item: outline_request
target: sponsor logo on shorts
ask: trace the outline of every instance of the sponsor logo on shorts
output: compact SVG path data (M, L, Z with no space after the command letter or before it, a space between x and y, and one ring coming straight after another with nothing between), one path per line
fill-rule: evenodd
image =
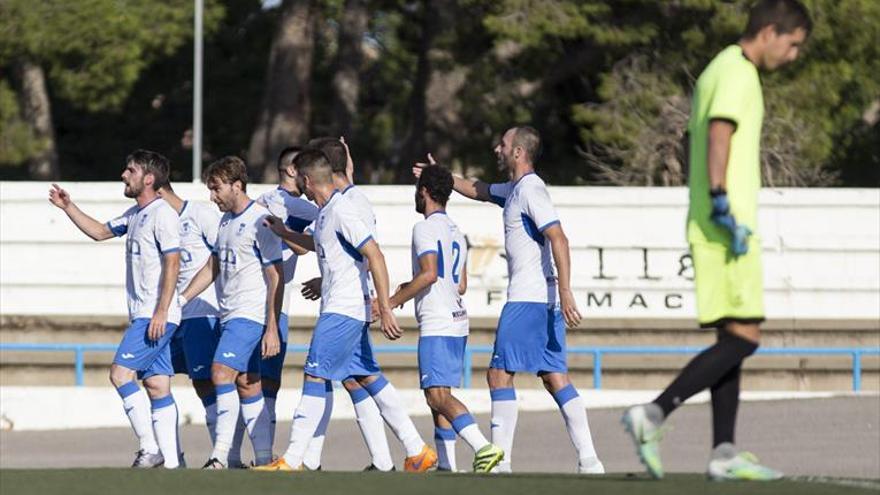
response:
M191 370L194 372L198 372L205 368L205 365L200 365L195 367Z
M306 363L306 367L311 368L316 368L319 366L319 362L311 362L307 361Z
M224 352L221 357L228 358L236 357L236 354L232 352Z
M130 353L124 353L120 356L124 359L130 359L135 357L135 355Z

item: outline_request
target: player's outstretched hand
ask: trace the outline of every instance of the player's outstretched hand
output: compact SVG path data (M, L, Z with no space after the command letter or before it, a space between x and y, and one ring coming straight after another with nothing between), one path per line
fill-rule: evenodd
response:
M148 330L148 337L150 341L159 341L165 333L167 320L167 311L159 309L157 309L152 316Z
M381 324L382 331L389 340L397 340L403 335L403 331L399 326L393 313L390 309L385 310L380 310Z
M316 277L303 283L302 286L301 293L304 298L308 300L318 300L321 296L321 291L322 277Z
M417 180L420 176L423 168L430 165L436 165L436 162L431 153L428 153L427 156L428 163L420 162L415 163L412 169L413 175Z
M271 230L275 234L280 237L287 229L282 220L279 218L272 215L268 215L263 219L263 224Z
M270 328L268 326L262 338L262 353L263 359L274 357L280 352L280 339L279 339L277 326Z
M578 326L582 318L577 307L572 291L569 289L559 290L562 313L565 321L568 328L574 328Z
M57 207L61 209L66 209L71 203L71 199L67 191L63 189L57 184L53 183L52 187L49 191L49 199L50 203Z

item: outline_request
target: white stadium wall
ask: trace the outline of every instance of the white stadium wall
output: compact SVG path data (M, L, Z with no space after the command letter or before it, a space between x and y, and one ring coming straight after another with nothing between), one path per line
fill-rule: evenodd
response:
M572 284L582 313L588 318L632 320L687 319L695 317L691 264L683 234L688 192L683 188L550 187L550 192L571 243L573 264ZM880 318L880 189L766 189L761 193L760 228L764 257L767 318L793 322L809 320L875 320ZM125 315L123 242L116 239L97 244L80 233L61 211L48 204L47 183L0 182L0 315L109 316ZM506 271L500 208L455 197L448 208L451 216L467 235L472 246L468 262L469 282L466 304L471 317L496 318L505 300ZM378 217L378 237L389 266L393 286L410 278L410 243L411 226L420 218L413 210L413 188L408 186L363 186ZM122 195L122 183L64 183L79 207L103 222L123 212L132 203ZM208 201L208 192L201 184L175 184L178 194L191 200ZM293 317L315 316L317 305L294 294ZM310 256L300 260L296 280L301 282L317 275L317 265ZM273 186L249 185L249 193L254 197Z

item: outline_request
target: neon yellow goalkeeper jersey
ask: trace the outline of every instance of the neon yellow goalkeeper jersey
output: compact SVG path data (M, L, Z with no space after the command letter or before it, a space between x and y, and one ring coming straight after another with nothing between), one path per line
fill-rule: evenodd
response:
M739 45L731 45L718 54L709 64L697 80L688 127L689 139L689 175L690 203L687 226L687 239L689 243L730 243L730 234L713 223L710 218L711 211L710 188L707 163L708 159L708 128L711 119L725 119L737 124L731 140L726 177L726 185L732 213L738 224L744 224L757 235L757 196L761 185L760 144L764 106L760 79L756 66L745 57Z

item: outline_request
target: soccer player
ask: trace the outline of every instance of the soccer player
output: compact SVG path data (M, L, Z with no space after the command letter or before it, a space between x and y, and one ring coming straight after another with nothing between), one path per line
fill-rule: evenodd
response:
M584 403L568 377L565 342L565 328L577 326L581 318L570 285L570 257L568 241L543 181L535 174L534 164L539 156L541 142L539 133L531 127L521 126L508 129L495 149L499 164L508 172L510 180L504 183L490 184L454 176L454 189L468 198L495 203L502 207L509 278L507 299L499 319L493 353L487 377L492 403L492 442L504 451L505 457L496 470L500 472L511 472L511 455L518 412L513 378L518 371L538 374L558 405L578 456L577 472L593 474L604 473L604 468L597 456L592 440ZM413 171L417 176L421 174L423 164L416 164Z
M435 165L423 169L418 180L415 199L416 211L426 217L412 228L412 280L403 284L391 298L391 307L398 307L415 297L415 313L420 329L418 348L420 384L434 417L436 441L440 470L455 471L455 434L460 435L475 452L473 472L489 472L504 458L504 452L485 438L468 409L451 394L450 388L461 384L465 348L469 329L467 312L460 300L466 289L467 243L456 225L446 214L445 208L453 187L453 178L448 170Z
M355 363L362 363L353 367L349 377L342 382L353 402L358 423L373 461L365 470L389 471L394 469L382 422L386 422L404 446L407 454L404 464L405 470L411 472L424 472L437 464L437 453L424 442L407 413L395 388L384 376L373 354L370 336L366 332L361 343L355 350ZM353 162L347 146L341 138L324 137L311 140L308 146L320 149L328 159L333 172L332 177L335 188L354 204L362 222L370 228L372 237L376 239L376 218L369 200L351 181L353 174ZM321 278L306 282L303 293L306 297L315 298L320 297L320 289L314 286ZM276 230L279 235L294 237L290 233ZM368 277L369 292L373 292L372 284Z
M712 60L697 80L688 128L690 153L690 205L687 224L687 236L694 262L698 320L701 327L717 329L717 342L690 361L672 383L653 402L628 408L623 417L623 423L635 442L640 459L654 478L662 478L663 472L658 446L663 421L688 398L706 388L711 390L714 439L708 469L709 478L716 480L738 479L771 480L780 478L782 474L758 464L753 455L737 452L734 446L734 429L738 404L742 362L758 348L760 333L759 325L764 319L760 240L757 236L757 198L761 182L760 143L763 114L763 100L759 70L772 71L796 59L812 25L808 11L798 0L761 0L750 10L747 28L738 43L727 47Z
M171 343L172 361L175 373L187 373L194 387L206 410L206 424L213 445L215 438L215 429L217 417L216 396L211 378L211 363L220 335L219 316L215 292L212 287L188 302L182 307L181 323ZM178 291L182 293L195 275L209 260L216 237L221 215L212 207L198 202L185 201L176 194L170 183L166 182L159 187L157 194L179 214L180 247L180 268L177 284Z
M110 369L110 379L122 399L125 412L141 445L131 466L135 468L178 467L178 411L170 389L170 378L173 374L169 344L180 321L181 311L177 301L176 285L180 264L180 241L178 215L157 193L157 188L168 180L169 164L165 157L152 151L136 150L127 157L122 175L125 196L134 199L137 204L107 223L100 223L79 209L65 190L54 184L49 192L49 202L62 210L83 233L97 241L126 235L126 287L130 323L117 350ZM143 381L147 395L138 386L135 377Z
M180 296L184 304L215 282L221 318L221 335L211 364L211 375L217 398L217 421L214 447L204 469L224 469L229 465L228 456L240 411L254 449L256 465L267 464L272 457L269 419L260 383L261 357L270 358L279 353L278 318L283 298L281 242L264 226L264 219L271 214L248 197L246 190L248 180L245 163L238 157L229 156L217 160L206 169L204 177L212 199L223 213L211 257Z
M302 233L317 218L318 208L312 203L302 198L296 183L296 169L292 159L303 149L296 147L287 147L279 155L277 164L279 176L279 183L278 187L261 195L256 202L267 207L271 214L282 220L285 226L295 232ZM279 319L280 353L262 362L262 386L271 425L271 437L274 441L276 418L275 402L281 383L283 364L287 348L289 329L288 324L291 305L296 283L294 279L299 254L306 254L306 250L296 253L291 250L297 245L290 246L285 243L282 247L283 251L283 270L285 290L285 296ZM328 382L326 415L326 420L321 422L312 442L316 446L322 444L332 406L333 395L332 382ZM308 455L306 466L310 469L318 469L320 465L320 448L316 461ZM310 453L315 448L310 444Z
M302 241L316 251L322 278L321 312L314 331L304 369L304 384L301 400L295 412L288 449L284 455L270 465L256 468L262 471L300 471L306 450L324 414L327 381L342 380L352 375L352 371L373 364L364 361L373 357L355 353L356 348L362 345L368 333L371 307L367 273L367 265L372 274L376 289L382 330L388 338L397 339L401 333L390 307L388 295L388 277L384 258L368 226L362 222L354 204L336 190L333 180L331 166L323 152L311 149L299 153L294 160L300 189L321 208L315 225L314 236Z

